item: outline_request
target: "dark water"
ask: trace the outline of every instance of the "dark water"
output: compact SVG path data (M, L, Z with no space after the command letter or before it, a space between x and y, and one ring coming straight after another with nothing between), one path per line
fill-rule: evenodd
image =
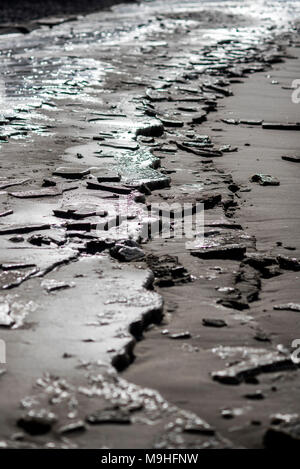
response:
M48 16L70 15L84 13L88 13L102 9L118 3L126 3L133 0L0 0L0 23L11 22L18 22L20 23Z

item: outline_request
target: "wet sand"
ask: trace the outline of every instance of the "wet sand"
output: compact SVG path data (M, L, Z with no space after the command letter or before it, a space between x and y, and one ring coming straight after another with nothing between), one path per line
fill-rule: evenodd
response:
M1 139L2 192L1 249L1 338L7 342L7 370L1 377L1 447L52 447L193 448L260 447L272 412L297 413L298 371L289 357L298 312L272 310L273 304L299 301L294 290L299 262L289 259L297 255L296 164L281 160L281 151L297 151L297 132L264 130L261 126L229 125L219 119L274 119L274 97L278 87L281 115L275 119L297 121L297 109L288 98L290 92L270 83L269 73L288 83L298 75L298 59L282 63L286 46L299 41L286 25L274 24L274 7L267 11L271 19L261 25L252 2L245 17L243 8L221 11L201 10L196 2L186 2L170 12L162 1L136 7L128 5L22 36L18 34L0 38L6 73ZM144 227L159 221L146 218L145 204L160 202L205 202L205 237L212 252L207 260L202 239L196 237L192 256L185 246L186 239L144 240ZM221 383L224 373L212 378L209 373L226 368L226 363L240 363L244 357L253 361L254 371L228 377L241 383L235 386ZM249 176L264 171L280 178L281 186L264 187L249 181ZM259 364L264 360L274 373L260 373ZM141 342L143 330L163 317L163 323L157 328L151 325ZM129 217L120 224L120 214L129 205ZM276 37L265 43L262 39L273 28ZM277 197L280 202L281 215L274 214ZM228 153L226 144L239 147L237 152ZM187 332L182 338L169 338L172 333ZM264 99L253 100L259 86ZM273 230L266 230L266 218L270 216ZM287 51L299 55L296 47Z

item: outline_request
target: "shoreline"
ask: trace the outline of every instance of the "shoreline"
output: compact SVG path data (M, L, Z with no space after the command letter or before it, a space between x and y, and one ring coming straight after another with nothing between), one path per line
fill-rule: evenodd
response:
M300 382L299 370L283 371L279 369L270 374L258 373L254 381L233 386L214 382L210 376L214 372L227 366L227 361L212 353L212 349L224 348L224 357L226 348L258 349L275 350L279 345L292 352L291 345L300 329L300 319L296 313L272 310L275 304L297 303L300 299L297 287L298 273L288 271L269 279L262 278L263 283L257 300L250 304L250 309L242 310L218 306L215 298L219 296L215 289L221 287L228 288L233 285L227 270L238 270L238 262L220 260L191 262L182 250L180 241L173 243L153 241L145 248L156 255L175 254L196 280L191 284L157 289L165 300L166 318L161 326L156 326L145 334L145 340L137 344L135 351L136 359L132 366L121 374L128 380L143 386L150 386L153 381L156 388L171 402L200 415L224 436L230 440L235 448L264 448L263 439L276 414L299 415L300 407L297 398ZM298 233L300 225L297 208L297 164L284 161L280 156L299 154L297 143L299 137L297 132L263 130L258 126L225 124L221 119L241 119L274 121L278 122L295 121L299 111L291 99L292 90L285 89L299 74L299 48L290 48L290 54L297 56L298 60L287 59L281 64L275 65L270 73L259 72L232 86L233 97L226 97L216 113L211 113L206 121L200 127L202 134L208 133L221 145L237 146L239 151L226 154L222 159L215 160L216 170L225 175L232 174L233 184L237 184L238 206L234 218L226 219L242 225L246 233L256 237L258 251L262 256L277 255L299 258L300 244ZM277 176L282 184L278 187L263 187L250 182L251 175L260 171ZM228 323L223 329L205 327L200 323L204 318L217 318ZM171 334L189 331L192 337L176 341L169 341L167 331ZM266 201L258 213L257 205L258 199ZM270 449L283 442L279 439L277 443L269 442ZM278 85L271 85L271 79L278 80ZM165 167L170 168L174 166L170 161ZM195 159L187 165L195 166ZM266 227L265 221L269 215L270 219ZM278 99L281 108L275 107ZM271 119L276 109L276 118Z
M3 428L5 438L9 440L7 444L23 447L30 444L38 446L52 444L50 438L54 438L56 446L65 444L60 435L62 422L76 423L73 429L83 430L86 434L73 435L70 429L71 439L66 445L77 444L82 447L99 447L99 427L92 426L87 413L100 409L105 413L108 405L118 407L117 415L129 419L128 426L123 430L114 423L115 414L110 415L110 419L106 420L105 435L101 435L101 444L114 446L118 444L131 448L133 440L139 446L161 445L179 447L186 445L188 447L209 446L221 448L233 445L218 432L214 432L201 418L204 414L201 409L191 414L187 411L185 402L178 401L174 407L173 397L167 402L158 392L143 387L139 388L132 382L123 379L127 376L127 371L119 376L105 366L107 358L115 356L120 342L133 344L133 339L124 329L124 314L129 322L127 304L137 308L139 317L152 305L151 292L138 291L140 296L136 296L132 286L126 284L118 295L114 292L122 286L122 271L143 269L152 267L157 281L165 263L161 262L162 247L154 241L144 248L146 252L150 249L159 255L158 266L151 260L120 265L115 261L109 261L109 266L118 273L107 273L109 269L101 269L101 265L105 266L108 259L107 253L117 255L126 245L116 249L120 237L124 236L121 230L116 232L116 242L111 240L101 244L101 238L89 252L91 241L96 242L95 236L101 234L93 232L99 216L94 210L94 205L103 212L114 203L114 198L111 194L100 192L104 189L98 184L103 175L109 179L111 175L107 173L108 168L115 170L121 167L121 187L114 189L130 191L127 186L131 184L137 199L131 200L133 209L138 211L130 215L133 236L139 236L139 230L135 224L135 216L139 221L140 213L137 204L165 199L170 195L181 202L187 199L197 200L200 190L200 199L206 203L208 220L211 224L210 228L215 227L214 222L220 218L224 221L224 213L228 218L230 226L235 219L235 191L228 189L235 182L228 176L217 169L218 161L215 165L192 152L174 146L174 142L181 144L181 131L170 127L174 122L178 107L191 108L180 113L180 125L186 132L189 128L199 134L206 126L205 122L200 125L190 124L190 113L195 113L195 107L202 108L208 123L214 113L208 112L212 108L219 107L221 91L226 92L229 85L243 78L244 73L236 69L238 59L231 59L231 63L223 66L233 70L233 76L240 74L240 78L231 78L232 81L218 82L218 68L214 63L207 75L212 82L207 85L202 78L202 73L197 67L202 67L201 62L206 62L204 69L206 71L210 53L214 55L214 46L208 46L204 56L195 61L195 57L191 58L188 47L180 53L185 53L184 57L177 58L176 40L184 38L185 31L177 30L177 18L169 20L167 15L166 24L175 28L167 54L170 63L166 64L164 35L163 28L153 45L151 30L153 20L149 21L150 38L147 43L148 51L141 50L137 56L142 66L139 77L132 80L133 70L136 74L136 56L129 54L119 64L119 68L112 69L106 64L105 78L94 73L96 60L85 61L86 49L76 42L82 30L92 32L90 42L94 40L94 24L87 20L59 26L53 35L58 33L59 39L63 45L67 33L75 43L76 52L62 58L67 62L67 68L79 64L79 77L73 74L71 79L67 80L65 74L63 82L57 88L57 94L51 94L55 88L46 89L48 84L44 77L45 87L37 87L37 95L43 99L41 106L36 106L38 117L43 116L49 118L55 115L55 124L51 120L50 134L42 137L41 131L47 131L47 126L41 130L38 126L36 134L32 133L28 122L28 133L32 140L25 135L21 137L21 142L14 141L14 128L7 138L8 144L3 144L3 164L18 155L25 166L22 176L32 178L20 181L21 190L16 191L16 197L9 192L8 196L14 213L10 219L4 218L3 222L27 223L29 213L32 222L41 223L41 220L49 222L50 228L44 231L39 230L39 226L33 227L42 246L31 248L38 255L43 252L48 256L44 245L49 239L56 244L52 251L63 253L65 248L77 253L78 257L87 264L87 272L81 273L79 261L55 270L46 270L46 278L54 283L65 282L66 291L45 292L38 278L25 279L24 283L11 291L16 291L28 304L34 299L39 307L29 313L21 327L16 330L5 330L5 336L11 341L9 361L17 371L19 387L13 386L15 375L8 367L8 378L2 377L4 390L14 387L14 394L8 398L5 419L8 427ZM53 432L37 440L28 438L28 434L23 434L22 441L10 440L11 433L21 413L14 406L20 400L21 394L32 395L28 400L28 407L26 398L21 400L24 412L29 408L36 410L41 406L47 410L49 405L49 389L52 397L53 388L59 394L57 414L58 423L55 423ZM188 305L181 304L182 326L186 321L186 307L193 313L193 292L197 286L196 282L184 283L188 280L184 271L183 276L178 278L178 285L167 290L167 294L175 295L173 303L167 302L166 311L167 315L176 309L177 298L185 288L188 292ZM273 39L275 55L271 45L257 50L258 44L254 45L250 55L254 62L258 56L263 63L246 65L241 57L241 68L245 66L254 71L260 68L268 68L265 64L274 60L281 60L279 56L285 53L276 47ZM50 187L65 187L59 178L64 176L63 171L53 177L53 171L61 165L79 165L78 156L80 154L80 169L90 168L90 174L77 179L74 187L74 179L67 181L69 191L61 193ZM182 249L182 245L166 241L168 255L180 254L183 267L188 266L191 274L201 280L199 276L199 260ZM44 200L38 197L35 209L25 196L23 201L24 192L31 188L39 194L42 181L50 186ZM50 64L49 82L52 71L51 64L38 61L38 55L47 51L47 43L42 50L33 48L34 52L38 51L36 62L32 64L25 61L25 69L42 67L43 73L48 72L47 68ZM215 290L211 291L210 279L208 278L203 291L207 296L209 306L215 297ZM219 363L219 358L211 356L210 351L203 354L207 372L210 365ZM229 259L222 262L229 271L240 268L238 259ZM167 278L171 271L182 273L181 265L172 260L171 267L167 266ZM206 327L204 332L207 342L213 341L216 330ZM114 56L112 47L111 57L107 58L109 47L104 43L97 46L104 49L104 55L109 65ZM80 223L71 219L73 207L81 209L78 214L84 221ZM152 184L153 192L145 198L143 180ZM170 174L172 178L171 189L165 189L165 182L159 190L158 184L168 179ZM148 333L146 342L139 342L136 353L144 346L149 347L152 343ZM184 352L193 358L194 348L184 342ZM159 72L159 82L154 78L149 81L148 74L150 69ZM41 354L37 368L31 369L37 349ZM66 385L69 390L68 404L60 399ZM28 249L28 239L26 235L17 249ZM66 414L69 404L78 401L71 416ZM188 435L184 428L192 425L196 428L195 435ZM157 99L159 92L169 93L173 99ZM226 327L218 330L220 340L226 340ZM128 370L128 374L138 372L138 360ZM180 340L171 341L166 337L167 344L174 344L175 350L179 346ZM240 52L234 50L234 41L224 42L228 45L228 49L233 48L233 55ZM112 148L116 156L112 165L108 148ZM238 338L230 335L231 346L238 344ZM139 246L133 245L132 253L141 255ZM109 99L105 102L102 94L103 90L109 91ZM17 128L18 122L14 123L14 117L9 116L9 124ZM8 179L14 175L14 168L8 166ZM216 262L212 260L204 263L209 270ZM205 96L204 100L195 95L195 83L197 83L197 94L201 93ZM139 28L138 19L134 19L132 30ZM149 388L164 387L163 381L154 386L149 383ZM155 427L151 429L147 419L154 419ZM215 138L211 135L212 143L208 143L207 154L211 145L215 145ZM91 70L91 74L80 75L82 69ZM153 108L161 120L153 120ZM199 328L199 318L196 313L193 320ZM231 280L229 275L224 275L224 285ZM147 25L142 25L143 34L147 37ZM185 390L177 383L178 392L185 394ZM87 211L83 203L95 204ZM253 239L248 238L250 252L253 247ZM191 384L194 372L183 365L190 374ZM11 246L9 238L5 237L5 246ZM58 211L57 199L64 203ZM181 415L182 421L178 428L176 422ZM113 22L115 17L108 14L107 19ZM85 183L94 185L95 190L85 186ZM228 311L221 310L225 321ZM243 244L243 239L237 236L237 243ZM43 107L44 105L54 108L51 112ZM139 431L139 440L135 440L137 427ZM30 34L26 43L30 51ZM87 94L84 88L85 82L89 84ZM64 316L61 315L61 305L64 304ZM49 144L53 148L54 142L56 146L53 155ZM52 341L55 336L56 348L52 347ZM188 72L195 66L195 75ZM99 62L99 50L95 50L96 56ZM20 144L25 148L20 156ZM202 119L198 110L196 120ZM123 407L125 407L127 417L122 414ZM21 373L18 368L22 367L22 362L25 368ZM168 423L171 431L164 431ZM106 340L111 340L111 345L106 346ZM188 23L190 11L184 20ZM222 160L228 156L225 149ZM167 355L168 359L172 359L175 354ZM125 41L123 53L128 49ZM154 365L158 356L150 361ZM189 136L192 144L196 138ZM159 173L162 180L155 180ZM131 160L129 168L124 164ZM127 40L131 43L129 30ZM145 91L145 95L140 95L141 89ZM52 40L52 33L49 31L49 39ZM151 406L147 407L150 395ZM173 118L167 114L175 112ZM245 253L245 248L241 246L241 252ZM16 347L16 336L20 337ZM128 418L128 412L132 412L132 417ZM98 29L97 16L94 20ZM217 308L216 314L220 315L220 309ZM232 317L232 324L238 319ZM251 340L248 332L245 338ZM154 342L153 353L157 351ZM164 136L160 134L164 126ZM39 172L38 176L33 176L34 172ZM60 197L60 199L50 198L50 196ZM40 376L45 368L45 376ZM76 176L81 175L77 168ZM119 330L113 329L120 324ZM77 37L76 27L80 31ZM181 76L176 72L180 68ZM151 379L151 373L145 375ZM142 193L135 193L138 188ZM22 361L18 356L21 351ZM94 361L96 355L100 360ZM154 405L155 412L150 411ZM183 106L182 101L189 103ZM204 264L200 261L201 270ZM205 187L205 195L201 194ZM53 215L53 207L57 211ZM16 314L13 310L9 315ZM57 374L63 375L56 379ZM148 59L144 61L145 53ZM199 160L204 161L199 166ZM121 46L117 52L121 53ZM159 169L159 162L163 167ZM188 327L194 324L189 322ZM194 63L189 65L191 59ZM207 434L209 428L210 438ZM181 71L186 68L186 73ZM51 53L55 50L50 48ZM166 387L171 385L167 382ZM49 96L53 97L51 102ZM29 350L31 355L27 356ZM112 398L116 393L117 397Z

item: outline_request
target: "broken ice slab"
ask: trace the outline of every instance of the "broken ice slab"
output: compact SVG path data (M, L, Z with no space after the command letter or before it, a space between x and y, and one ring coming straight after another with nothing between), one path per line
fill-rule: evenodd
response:
M143 194L150 195L152 190L162 189L170 186L171 181L170 177L157 171L149 169L142 170L124 169L122 176L122 181L126 186L132 190L136 190Z
M164 126L162 121L157 119L152 119L148 121L150 122L146 122L138 126L135 132L136 137L137 136L154 137L160 137L164 132Z
M187 412L185 416L187 417L187 419L184 423L183 430L183 432L190 433L200 434L205 435L211 435L209 436L215 435L215 431L213 427L212 427L206 422L202 419Z
M58 196L63 194L63 192L75 189L79 186L75 185L66 185L64 186L57 186L48 188L32 190L25 191L11 192L8 194L10 195L17 198L34 198L45 197Z
M133 188L131 188L121 185L115 185L100 183L91 181L87 181L87 188L90 189L103 190L101 191L111 192L116 194L129 195L133 190Z
M248 393L247 393L243 396L247 399L252 400L263 400L265 397L261 390L256 390L256 391Z
M261 282L259 273L253 268L247 265L241 264L236 274L235 272L234 278L233 287L219 290L222 296L217 302L218 304L222 304L223 306L235 309L240 310L248 309L251 302L258 300L259 294L261 287Z
M263 121L264 120L257 120L245 119L241 119L240 122L240 124L244 124L252 126L258 126L262 125Z
M169 96L169 92L168 92L164 90L159 91L155 90L149 88L149 89L146 90L146 96L150 101L157 102L166 100Z
M168 217L172 219L180 218L192 215L202 210L202 204L204 205L204 209L209 209L213 208L220 203L221 199L221 194L210 192L199 193L201 194L194 196L194 194L190 195L184 196L179 195L180 201L185 204L190 204L189 208L170 207L165 209L154 204L151 208L152 213L161 217ZM174 197L172 201L176 202L176 197Z
M86 421L92 425L107 424L120 424L122 425L131 424L131 418L129 412L118 407L113 408L103 409L94 412L86 417Z
M239 260L244 258L247 248L256 246L254 238L243 233L238 232L233 234L231 233L217 231L204 239L205 240L196 240L188 245L192 255L198 257L205 259L235 259Z
M92 239L86 242L85 247L87 253L90 254L94 254L103 252L105 249L110 248L114 245L115 241L113 240L108 240L99 238L97 239Z
M26 269L34 267L36 267L35 264L30 263L26 262L22 263L18 262L11 262L7 263L3 263L0 265L1 269L6 271L10 270L14 270L18 269L18 270L22 269Z
M111 172L109 173L104 173L100 176L96 176L99 183L108 182L119 182L121 178L119 174L120 173L115 173Z
M188 146L186 143L175 142L178 147L178 148L184 151L188 152L204 157L211 157L211 158L216 157L220 157L224 154L222 152L218 150L214 150L207 148L203 148L193 145L189 144Z
M199 124L205 121L206 121L207 117L207 113L206 111L202 111L192 115L191 121L188 123L193 124Z
M203 84L204 88L212 90L219 94L221 94L227 97L233 95L233 93L230 89L224 88L223 87L208 83Z
M236 152L238 151L238 147L233 147L230 145L225 145L221 147L220 146L219 151L221 151L222 153L226 152L227 153Z
M13 210L9 209L8 210L0 211L0 217L3 217L13 214Z
M29 233L34 231L45 230L50 228L50 224L39 224L29 225L31 224L23 225L15 225L11 224L13 225L0 225L0 235L13 234L18 234Z
M79 18L76 16L68 16L64 17L60 17L42 18L35 21L36 23L42 26L48 26L51 28L54 26L60 25L67 22L74 21Z
M27 270L27 267L37 271L39 276L41 276L60 265L68 262L77 258L77 253L68 248L36 248L31 246L27 249L23 249L21 250L17 248L7 249L4 248L0 250L1 266L3 272L0 271L1 275L10 272L15 272L16 276L16 279L21 278L21 274L26 274ZM29 271L29 276L33 273ZM7 266L11 267L7 270ZM34 265L36 269L32 268ZM17 274L19 271L19 277Z
M299 419L299 415L296 413L290 414L292 413L277 413L270 416L270 420L272 425L279 425L285 423L289 423L294 422Z
M93 204L82 204L71 204L67 206L63 206L59 208L53 210L53 214L57 217L67 219L73 219L78 220L83 219L89 217L97 216L104 217L107 215L107 211L100 208L99 205Z
M24 241L25 240L23 236L21 235L16 235L12 236L10 239L9 237L9 241L13 242L14 243L20 243Z
M239 362L220 371L213 372L211 377L215 380L225 384L237 385L251 377L257 376L262 373L267 373L276 372L284 370L292 370L297 368L290 355L282 353L278 351L274 351L259 349L257 352L254 348L253 353L249 347L248 358ZM247 350L246 346L244 350Z
M62 246L66 241L66 237L64 233L56 232L54 232L54 233L50 231L49 235L46 235L38 233L31 236L27 239L27 242L33 245L38 246L55 244L58 246Z
M138 244L134 241L130 240L125 240L127 241L115 243L117 244L110 249L110 255L115 258L121 261L126 262L134 261L142 259L145 255L143 251Z
M124 140L115 140L113 141L105 141L101 142L101 146L110 147L116 149L121 149L126 150L135 151L139 149L139 144L136 142Z
M177 120L164 116L158 116L158 117L162 123L165 127L182 127L184 126L184 122L179 120Z
M195 94L199 94L199 89L195 87L187 86L187 85L185 86L179 86L178 89L183 92Z
M300 156L298 155L296 156L282 156L282 159L286 161L297 163L300 163Z
M0 302L0 327L10 327L14 324L14 320L13 319L10 315L10 307L8 302L4 301L5 302Z
M53 187L57 185L57 180L50 178L44 178L43 181L42 186L45 187Z
M251 253L247 254L246 258L244 261L245 264L250 266L259 271L263 278L270 278L281 274L280 266L278 261L276 257L269 255L259 254L261 253Z
M193 95L190 93L186 93L188 94L172 94L169 99L173 102L202 102L206 100L207 99L203 96L199 96Z
M258 173L256 174L254 174L250 179L251 182L258 182L260 185L265 186L278 186L280 185L280 181L277 178L270 175Z
M227 324L224 320L220 319L208 318L204 318L202 321L203 325L207 327L209 327L222 328L227 326Z
M295 271L299 271L300 269L300 260L297 258L291 258L286 256L280 255L278 255L277 258L280 268L287 270Z
M300 123L268 123L264 122L262 125L263 130L264 129L279 130L284 130L299 131L300 129Z
M155 277L155 285L162 287L168 287L173 286L176 284L187 283L191 281L191 276L188 272L179 262L177 257L168 255L164 255L159 257L151 254L146 257L146 263L153 273Z
M75 283L74 282L70 282L58 281L54 279L44 279L41 284L42 287L49 293L55 291L62 290L75 287Z
M215 228L220 229L228 229L241 230L243 229L241 225L235 222L229 221L230 220L224 218L220 218L220 219L212 221L205 221L205 227Z
M147 149L145 147L141 150L129 153L118 153L117 158L117 162L118 164L117 169L124 179L124 173L127 172L134 174L138 172L140 174L147 170L152 170L151 177L155 177L155 172L154 170L160 166L160 160ZM149 177L149 172L146 176ZM156 172L156 176L158 175ZM141 177L138 178L141 179Z
M170 334L168 336L169 339L178 340L188 339L191 338L191 333L188 331L183 331L185 332L181 332Z
M58 167L53 173L53 175L59 176L70 179L80 179L89 174L90 174L90 170L88 169L77 168L71 167Z
M135 265L120 263L113 260L107 255L101 256L86 256L79 258L77 262L67 264L52 272L50 278L60 282L76 282L76 296L73 289L69 288L57 294L51 294L51 302L48 294L42 294L38 303L38 314L47 315L46 323L61 319L64 324L67 320L67 316L59 319L61 310L72 319L72 327L67 333L60 329L59 334L62 338L60 352L67 352L74 355L78 355L79 340L94 338L95 342L89 342L82 358L95 361L95 356L110 365L112 358L117 368L126 366L131 362L131 351L134 340L128 330L138 334L154 319L158 321L161 317L163 304L162 299L156 292L146 290L152 286L153 275L149 270L137 269ZM105 322L107 327L95 327L92 334L83 331L82 326L98 320ZM16 293L24 296L28 301L32 300L32 291L24 284ZM115 349L115 354L108 354L106 350ZM93 410L90 406L89 413ZM37 285L37 279L33 282Z
M0 271L0 289L4 290L19 286L22 282L30 278L30 277L38 272L38 269L34 267L35 268L31 268L19 270L10 270Z
M21 185L26 183L30 181L30 179L26 178L28 179L10 179L0 180L0 190L2 190L9 187L17 185Z
M274 305L273 308L275 310L287 310L291 311L300 312L300 304L298 304L290 302L291 303L282 304L278 305Z
M177 108L178 111L186 112L190 112L195 113L193 112L198 112L198 107L185 105L179 105Z
M176 153L178 151L177 146L173 145L163 144L162 146L161 144L160 150L161 152L172 153Z
M87 221L81 221L77 220L79 221L71 221L67 222L66 227L68 231L79 231L88 232L92 230L90 229L96 229L97 225L97 223L91 223Z
M191 140L179 142L180 145L180 143L185 147L186 147L198 149L205 149L203 150L209 149L213 146L210 140L210 139L201 138L201 136L194 136L194 138L190 136L187 137Z
M29 411L20 418L19 418L17 422L18 426L31 435L35 436L36 435L42 435L49 432L54 424L57 420L57 416L52 412L46 409L42 409L36 410L31 408Z
M227 124L232 125L237 125L241 122L237 119L221 119L221 121Z
M154 147L160 145L155 143L155 138L150 136L139 136L138 139L138 141L144 144L153 146Z

